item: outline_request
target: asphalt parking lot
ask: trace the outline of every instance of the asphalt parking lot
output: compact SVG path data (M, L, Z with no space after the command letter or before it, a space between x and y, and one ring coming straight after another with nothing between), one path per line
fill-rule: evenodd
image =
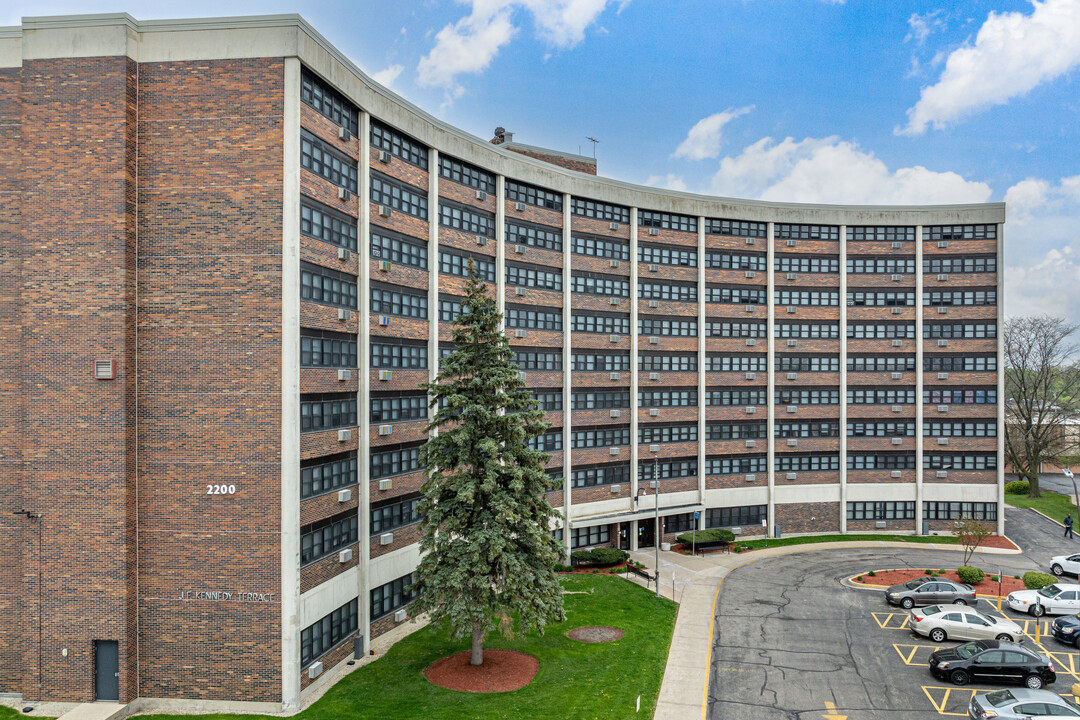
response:
M887 605L882 592L845 588L839 580L872 568L919 567L956 567L961 556L947 551L884 548L814 552L772 558L734 569L721 584L713 649L708 711L711 720L754 720L823 718L827 720L895 720L902 718L966 717L966 707L975 692L995 688L977 685L955 687L931 677L927 664L930 653L938 647L955 646L956 642L935 643L906 630L907 611ZM1076 649L1054 639L1048 632L1052 618L1035 619L1007 611L981 598L978 609L989 614L1008 616L1025 628L1026 644L1051 657L1058 679L1049 689L1068 694L1074 682L1080 682L1080 660ZM994 565L1009 575L1042 568L1039 561L1046 562L1041 548L1030 556L980 556L984 570ZM1050 546L1053 527L1041 528L1024 527L1024 533L1047 534L1044 543Z

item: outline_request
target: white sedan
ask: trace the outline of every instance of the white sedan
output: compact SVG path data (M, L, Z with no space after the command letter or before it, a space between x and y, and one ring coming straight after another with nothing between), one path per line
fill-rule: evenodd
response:
M1071 555L1056 556L1051 559L1051 570L1055 576L1062 576L1063 574L1080 575L1080 554L1073 554Z
M962 640L992 639L1019 642L1023 635L1023 630L1018 624L1006 618L998 618L986 615L973 608L950 605L938 605L911 609L908 625L916 634L928 637L935 642L941 642L947 639Z
M1037 617L1047 614L1077 614L1080 610L1080 585L1072 584L1053 584L1037 590L1014 591L1007 596L1007 607L1019 612L1025 612Z

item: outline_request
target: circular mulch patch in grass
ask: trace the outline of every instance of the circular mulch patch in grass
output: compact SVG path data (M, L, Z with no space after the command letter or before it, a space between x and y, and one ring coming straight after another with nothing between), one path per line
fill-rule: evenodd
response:
M470 665L471 651L466 651L438 660L424 670L424 676L431 683L448 689L465 692L486 693L514 691L527 685L534 679L539 667L539 660L534 656L515 651L484 649L483 654L483 664L479 666Z
M571 639L588 643L594 643L611 642L622 638L624 634L623 630L618 628L607 626L583 626L570 631L568 635Z

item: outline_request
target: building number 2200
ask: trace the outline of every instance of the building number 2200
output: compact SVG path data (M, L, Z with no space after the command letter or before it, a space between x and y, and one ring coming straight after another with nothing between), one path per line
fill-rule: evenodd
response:
M228 484L230 485L220 484L209 484L207 487L207 495L232 495L236 493L236 485Z

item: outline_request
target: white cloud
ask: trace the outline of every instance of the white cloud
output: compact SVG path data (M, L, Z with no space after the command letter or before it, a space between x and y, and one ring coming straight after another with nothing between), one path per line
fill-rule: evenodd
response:
M908 125L894 129L900 135L920 135L930 126L941 128L985 107L1002 104L1066 73L1080 63L1080 0L1032 0L1033 12L1029 15L1013 12L999 14L991 12L980 29L973 44L966 44L950 54L938 82L922 89L919 101L907 111Z
M930 34L945 27L945 21L938 17L942 11L936 10L922 15L914 13L909 17L908 22L910 30L904 40L914 40L917 45L922 45Z
M384 86L390 88L404 70L403 66L399 64L395 64L371 75L372 79Z
M559 50L572 48L584 40L586 30L606 8L610 0L467 0L471 7L470 14L442 28L435 36L435 46L417 63L418 83L422 86L445 88L449 97L459 97L465 90L456 80L459 75L485 71L502 47L509 43L520 29L511 20L516 9L522 8L531 15L538 36L547 44Z
M937 172L921 166L902 168L892 171L871 153L862 151L855 143L832 137L797 140L790 137L778 142L766 137L748 146L738 155L722 158L718 172L711 179L710 192L719 195L791 202L888 205L970 203L987 201L992 193L990 187L984 183L967 180L955 172Z
M1025 224L1031 220L1033 211L1046 204L1051 185L1043 179L1028 178L1009 188L1005 193L1004 200L1007 205L1008 218L1009 223Z
M751 111L754 106L749 106L741 108L727 110L709 116L697 122L689 131L686 138L673 153L673 157L684 157L694 160L701 160L718 156L722 140L722 132L725 125L734 119Z
M1070 322L1078 323L1077 311L1080 307L1080 256L1071 245L1065 245L1060 248L1052 248L1030 262L1014 265L1005 264L1004 275L1006 302L1006 315L1013 316L1047 314L1055 316L1066 316ZM1006 243L1011 242L1007 234Z
M688 190L687 186L682 177L668 172L667 176L657 175L649 176L645 184L652 187L656 187L671 190L684 192Z

